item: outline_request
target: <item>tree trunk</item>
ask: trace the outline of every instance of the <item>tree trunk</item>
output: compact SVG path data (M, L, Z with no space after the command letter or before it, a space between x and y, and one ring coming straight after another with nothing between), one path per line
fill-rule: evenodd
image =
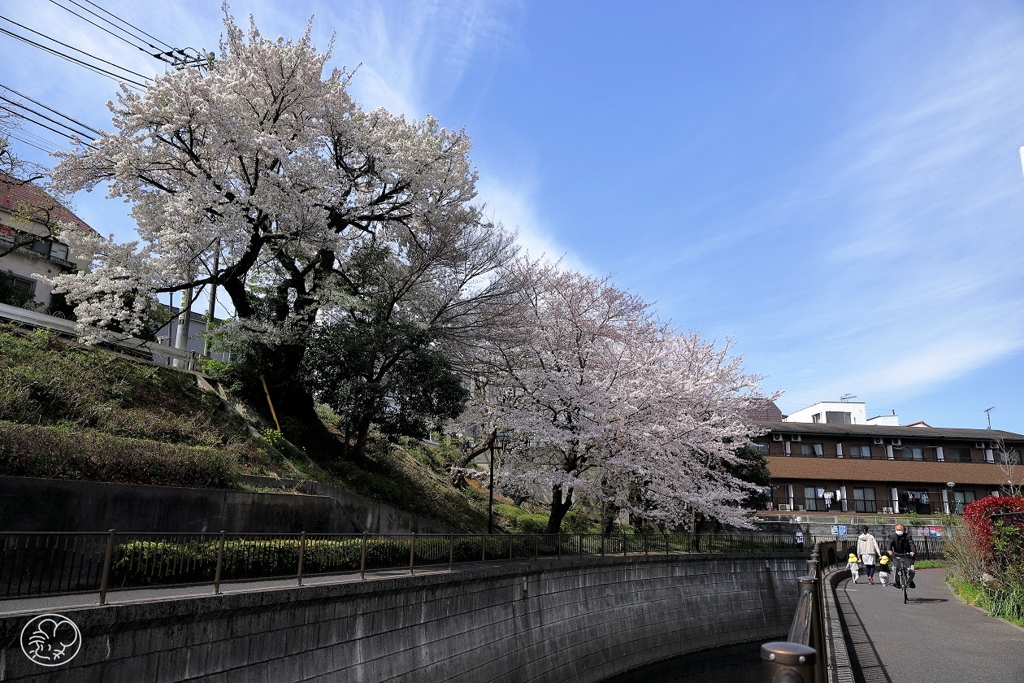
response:
M559 533L562 521L572 505L572 499L573 489L569 488L563 500L563 494L561 485L554 485L552 488L552 497L551 510L545 533L548 534L554 534Z
M335 458L339 447L336 439L325 427L316 413L314 399L298 379L305 350L302 344L292 344L269 348L262 348L254 352L257 356L256 365L264 374L270 396L284 437L305 449L311 456L323 458Z

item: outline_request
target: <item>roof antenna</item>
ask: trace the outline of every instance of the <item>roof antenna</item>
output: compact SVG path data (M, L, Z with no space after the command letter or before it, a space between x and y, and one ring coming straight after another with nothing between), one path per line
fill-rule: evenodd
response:
M850 393L844 393L840 398L841 403L842 402L847 402L855 398L856 398L856 396Z
M986 413L988 421L988 429L992 430L991 423L991 411L995 409L997 407L993 406L992 406L982 411Z

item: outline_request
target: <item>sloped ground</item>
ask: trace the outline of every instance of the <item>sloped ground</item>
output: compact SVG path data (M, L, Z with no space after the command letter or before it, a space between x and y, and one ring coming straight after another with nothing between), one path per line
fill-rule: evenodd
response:
M194 375L148 364L61 340L57 335L44 331L25 333L13 325L0 325L0 475L236 489L240 473L295 478L298 471L379 501L468 530L486 528L486 503L479 491L464 493L452 487L447 477L448 465L455 460L455 451L411 441L396 443L375 440L364 463L337 462L330 453L310 454L330 471L314 468L304 454L272 433L257 437L249 423L227 407L219 396L200 390Z

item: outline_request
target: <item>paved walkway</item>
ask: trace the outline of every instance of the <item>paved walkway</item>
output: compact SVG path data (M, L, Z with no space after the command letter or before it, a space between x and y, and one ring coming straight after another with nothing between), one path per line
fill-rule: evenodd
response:
M0 616L10 616L34 614L44 611L58 612L69 609L98 606L98 592L77 594L66 594L50 596L32 596L0 600ZM209 596L213 594L213 583L199 584L201 585L112 590L107 593L107 604L112 605L169 600L184 598ZM296 588L297 583L295 577L252 581L225 582L220 585L220 594L245 593ZM361 582L359 572L339 574L305 576L302 586L313 586ZM408 568L367 571L365 581L377 581L410 576ZM415 576L448 573L447 564L442 567L422 567L415 571ZM464 571L485 566L499 565L495 562L453 565L453 572Z
M903 605L902 591L889 586L868 585L866 576L862 574L858 585L847 579L836 585L836 598L852 645L850 655L858 683L934 683L948 681L975 681L979 683L1002 681L1024 681L1024 629L988 616L979 609L963 604L945 582L945 570L919 570L916 579L917 589L910 592L910 603Z

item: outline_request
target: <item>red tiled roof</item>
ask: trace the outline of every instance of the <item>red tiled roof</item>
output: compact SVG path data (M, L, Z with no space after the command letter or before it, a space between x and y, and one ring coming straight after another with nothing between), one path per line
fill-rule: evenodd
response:
M87 223L60 204L43 190L33 183L18 181L0 172L0 208L13 212L24 211L31 215L40 222L69 222L87 230L94 231Z
M952 481L958 484L992 485L997 487L1006 482L1007 476L998 464L978 463L938 462L891 460L872 460L802 457L768 456L768 465L773 479L802 479L889 482L944 483Z

